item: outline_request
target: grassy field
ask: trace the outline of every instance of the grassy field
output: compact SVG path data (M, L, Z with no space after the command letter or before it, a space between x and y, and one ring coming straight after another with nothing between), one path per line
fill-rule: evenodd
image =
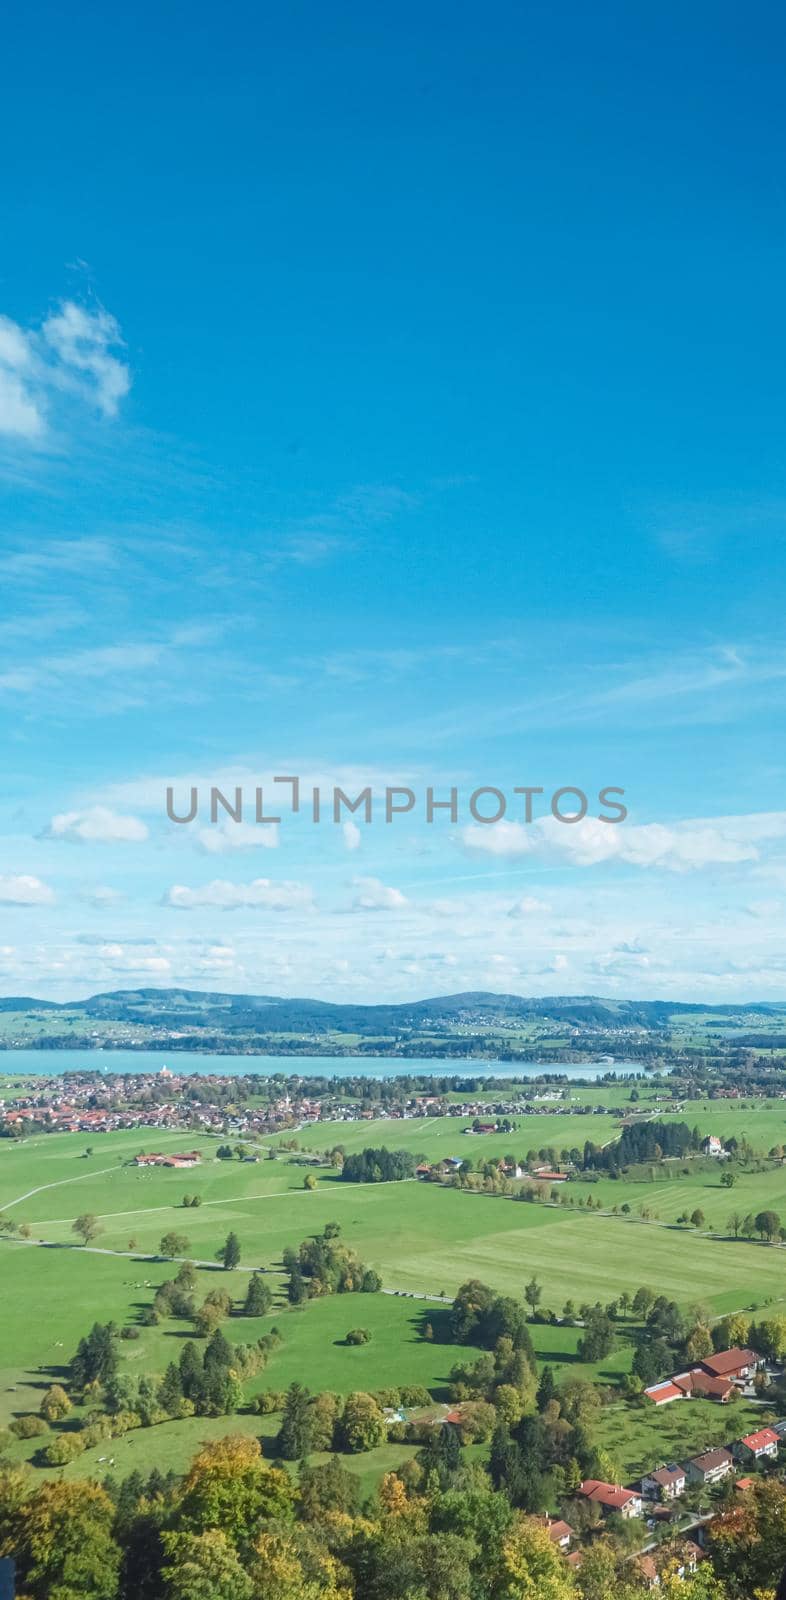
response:
M283 1338L265 1370L244 1386L249 1399L262 1389L285 1389L295 1378L315 1391L326 1388L341 1393L407 1383L424 1384L436 1402L447 1402L450 1369L457 1360L476 1356L477 1350L439 1341L445 1310L406 1298L376 1294L367 1296L336 1296L293 1309L280 1302L263 1320L233 1316L224 1326L230 1339L250 1342L275 1324ZM38 1408L45 1388L63 1378L78 1341L94 1320L115 1319L119 1325L135 1324L159 1285L174 1269L71 1250L5 1245L2 1257L3 1282L9 1313L0 1325L0 1427L16 1416ZM67 1469L70 1474L104 1470L100 1456L114 1457L118 1472L155 1462L180 1470L205 1440L235 1429L272 1438L279 1419L243 1414L230 1419L191 1419L138 1432L96 1447ZM539 1364L551 1363L558 1380L577 1376L610 1384L629 1369L632 1349L627 1330L621 1331L620 1348L604 1361L586 1366L577 1357L580 1328L535 1327L531 1330ZM193 1337L188 1324L169 1319L155 1328L142 1328L138 1340L119 1342L120 1371L162 1374L170 1360L177 1359L183 1340ZM392 1445L354 1465L369 1478L411 1452ZM240 1297L245 1289L245 1277L203 1270L200 1275L203 1292L218 1282ZM348 1347L344 1337L352 1326L365 1326L372 1336L368 1345ZM14 1459L32 1459L41 1440L12 1445ZM433 1322L436 1338L424 1337L428 1321Z
M533 1271L544 1286L544 1303L559 1310L566 1299L607 1300L645 1280L685 1304L706 1300L717 1314L783 1294L784 1262L781 1251L753 1243L707 1238L692 1232L638 1220L638 1208L644 1204L665 1223L699 1205L710 1222L723 1230L731 1210L754 1211L768 1205L786 1215L786 1167L740 1174L731 1192L720 1187L720 1170L687 1166L688 1178L677 1175L653 1183L603 1180L592 1186L570 1184L565 1192L577 1200L588 1192L608 1206L631 1204L631 1219L468 1194L425 1184L352 1185L327 1170L319 1172L316 1192L303 1189L303 1169L284 1157L254 1165L215 1160L215 1141L190 1139L204 1150L204 1164L194 1171L142 1170L125 1164L139 1148L183 1146L183 1135L162 1134L149 1141L125 1132L96 1139L87 1159L83 1136L44 1137L0 1148L0 1205L19 1222L28 1222L35 1237L63 1245L73 1243L72 1220L81 1211L94 1211L102 1220L101 1248L155 1252L162 1234L172 1228L187 1234L191 1256L211 1262L230 1228L240 1235L244 1265L278 1269L282 1250L335 1219L366 1262L381 1270L387 1287L430 1294L452 1293L464 1278L478 1275L505 1291L519 1294ZM182 1209L183 1194L198 1191L204 1199L200 1209Z
M19 1412L37 1409L43 1389L62 1375L79 1339L95 1320L136 1324L159 1284L174 1273L171 1264L100 1252L156 1251L162 1234L173 1228L188 1235L190 1255L210 1264L230 1228L241 1237L243 1267L262 1266L270 1272L277 1303L266 1319L231 1318L228 1337L251 1342L275 1322L283 1337L266 1370L245 1387L249 1397L262 1388L284 1389L293 1380L338 1391L422 1382L439 1401L459 1351L439 1341L444 1309L411 1296L453 1294L461 1281L474 1275L517 1297L534 1274L543 1286L543 1303L559 1311L566 1300L606 1301L645 1282L686 1306L705 1302L716 1315L777 1300L784 1294L786 1256L777 1248L710 1237L672 1226L677 1215L700 1205L710 1224L722 1229L730 1213L771 1207L786 1217L786 1169L739 1170L732 1191L720 1186L720 1167L690 1161L657 1178L569 1185L567 1194L633 1208L629 1219L579 1207L531 1205L424 1184L353 1185L320 1168L315 1192L303 1189L304 1170L284 1152L255 1164L217 1161L215 1139L143 1130L106 1135L43 1136L0 1144L0 1208L50 1246L8 1240L0 1244L4 1312L0 1324L0 1426ZM738 1434L750 1417L697 1401L659 1413L618 1404L603 1408L597 1434L626 1475ZM281 1251L332 1221L396 1294L328 1298L293 1311L282 1299ZM233 1419L192 1419L134 1433L85 1454L68 1473L126 1471L152 1463L181 1470L203 1441L240 1429L272 1439L278 1420L243 1413ZM373 1143L438 1153L491 1154L491 1141L460 1135L461 1119L323 1126L303 1130L300 1142L324 1149L338 1142L352 1149ZM630 1367L636 1329L622 1326L614 1353L591 1368L578 1361L579 1329L535 1325L532 1334L538 1360L553 1366L558 1382L575 1375L614 1385ZM691 1107L684 1120L767 1148L785 1138L786 1101L750 1110L740 1103ZM498 1152L612 1137L612 1118L544 1113L521 1118L522 1132L498 1137ZM127 1369L161 1373L191 1335L189 1324L168 1321L119 1346ZM138 1150L200 1148L204 1163L194 1171L140 1170L129 1164ZM393 1444L350 1463L366 1486L412 1451ZM103 1226L95 1251L74 1244L72 1219L84 1210L97 1213ZM242 1299L247 1273L224 1274L212 1266L200 1269L202 1294L219 1283ZM349 1348L344 1336L353 1325L370 1328L370 1344ZM12 1446L16 1457L33 1457L41 1441ZM183 1209L182 1197L197 1192L203 1199L199 1209ZM637 1214L642 1204L661 1220L645 1222ZM422 1337L426 1320L434 1323L435 1341Z

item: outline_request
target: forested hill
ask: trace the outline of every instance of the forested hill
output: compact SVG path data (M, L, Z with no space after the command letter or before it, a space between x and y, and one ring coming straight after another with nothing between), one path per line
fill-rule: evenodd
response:
M480 991L428 998L413 1003L372 1005L338 1004L315 999L147 988L98 994L88 999L59 1004L27 998L0 998L2 1012L47 1011L51 1022L56 1022L57 1013L81 1013L96 1020L219 1029L223 1031L333 1031L372 1035L450 1024L474 1028L549 1020L579 1027L591 1025L612 1029L662 1029L672 1016L767 1017L786 1024L786 1002L744 1006L706 1006L668 1001L617 1000L591 996L524 997Z

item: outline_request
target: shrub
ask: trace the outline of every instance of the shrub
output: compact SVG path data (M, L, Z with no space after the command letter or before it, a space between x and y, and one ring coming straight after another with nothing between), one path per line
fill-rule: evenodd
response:
M117 1436L140 1427L142 1420L139 1413L129 1410L124 1410L117 1413L112 1419L112 1435Z
M27 1414L14 1419L10 1424L10 1431L18 1439L28 1439L46 1434L49 1430L47 1421L41 1416L33 1414Z
M266 1415L282 1411L286 1397L284 1392L270 1391L263 1391L254 1398L253 1407L257 1414Z
M82 1429L80 1435L86 1449L93 1448L111 1436L111 1427L108 1418L91 1423Z
M72 1409L71 1402L64 1388L60 1385L53 1385L43 1397L40 1408L41 1415L50 1423L62 1420Z
M401 1387L400 1396L400 1403L408 1407L424 1406L431 1404L431 1396L428 1389L422 1385L410 1385Z
M84 1452L86 1446L84 1433L66 1433L60 1435L52 1441L45 1453L46 1463L51 1466L59 1466L68 1464Z
M356 1346L368 1343L371 1339L371 1335L369 1330L362 1328L356 1328L347 1332L345 1340L346 1344Z
M140 1331L138 1327L134 1326L124 1326L121 1331L120 1337L124 1340L133 1341L140 1339Z

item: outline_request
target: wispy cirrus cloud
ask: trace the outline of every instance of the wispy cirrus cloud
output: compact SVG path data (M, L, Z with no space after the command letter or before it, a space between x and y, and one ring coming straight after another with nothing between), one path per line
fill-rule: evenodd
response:
M46 444L63 422L61 401L69 399L108 419L115 417L120 403L131 387L131 378L118 321L100 305L90 309L67 299L37 327L25 327L6 316L0 317L0 436L35 448Z

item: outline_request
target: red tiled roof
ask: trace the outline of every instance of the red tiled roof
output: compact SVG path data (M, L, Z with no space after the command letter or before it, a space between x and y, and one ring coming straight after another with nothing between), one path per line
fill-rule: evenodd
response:
M645 1396L655 1404L659 1404L684 1397L684 1391L673 1383L666 1381L643 1390Z
M769 1426L743 1437L741 1442L752 1451L757 1451L773 1444L777 1446L779 1442L778 1435Z
M701 1366L713 1376L726 1376L738 1372L744 1367L748 1367L756 1363L756 1353L748 1348L734 1347L703 1359Z
M554 1542L559 1542L564 1539L573 1537L573 1529L565 1520L556 1520L549 1523L547 1529L550 1539Z
M729 1396L733 1391L734 1385L728 1378L709 1376L701 1372L691 1373L693 1392L710 1398L723 1399Z
M589 1479L581 1483L579 1493L586 1498L596 1503L607 1506L612 1509L619 1509L637 1497L633 1491L601 1480Z

